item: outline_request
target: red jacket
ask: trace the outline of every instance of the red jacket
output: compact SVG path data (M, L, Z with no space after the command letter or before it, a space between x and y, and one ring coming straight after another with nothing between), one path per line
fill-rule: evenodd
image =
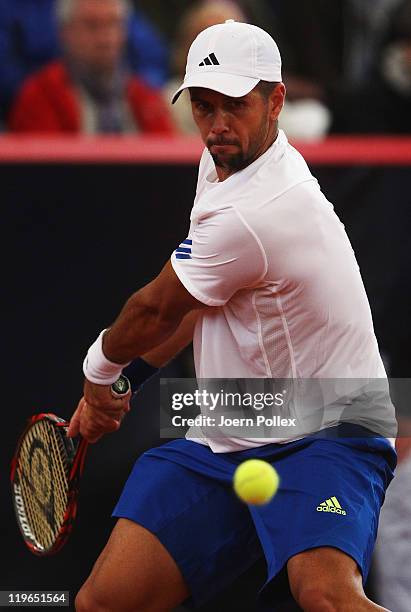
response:
M40 71L28 78L23 85L12 106L8 122L9 130L16 132L78 133L81 129L81 109L75 90L63 62L57 61L49 64ZM126 95L133 116L141 132L169 134L174 132L173 123L169 112L160 94L135 77L130 77L126 85Z

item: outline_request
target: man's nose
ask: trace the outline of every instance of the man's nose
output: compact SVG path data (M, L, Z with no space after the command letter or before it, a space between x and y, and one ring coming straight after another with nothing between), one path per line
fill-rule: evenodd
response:
M229 131L228 119L226 114L222 109L217 109L214 114L211 130L214 134L220 134Z

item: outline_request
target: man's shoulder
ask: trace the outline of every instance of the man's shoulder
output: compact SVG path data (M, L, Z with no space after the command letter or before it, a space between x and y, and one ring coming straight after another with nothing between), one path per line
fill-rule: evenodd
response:
M316 178L312 173L301 153L285 139L284 147L281 155L276 158L273 156L263 168L259 176L261 185L261 191L270 193L272 201L282 197L287 198L287 195L294 195L297 191L308 183L318 188L318 182Z

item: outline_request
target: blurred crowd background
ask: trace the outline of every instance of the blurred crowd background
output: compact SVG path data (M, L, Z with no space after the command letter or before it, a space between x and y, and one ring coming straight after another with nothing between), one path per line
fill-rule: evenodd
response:
M63 134L158 134L168 137L196 134L187 91L173 107L170 97L183 79L187 52L195 36L206 27L231 18L261 26L277 40L282 56L287 98L279 124L294 141L320 142L331 135L411 135L411 0L0 0L0 130L2 134L25 133L38 137ZM8 377L19 391L19 406L8 420L9 433L0 451L8 462L24 419L37 408L55 410L55 398L62 397L68 419L82 383L79 358L133 290L149 281L184 234L195 187L196 168L166 166L106 168L90 166L15 166L5 163L0 167L6 239L7 268L4 279L6 313L5 343L10 364L21 364ZM319 167L312 169L345 224L357 255L371 304L377 335L391 377L409 377L411 369L409 318L411 307L410 260L409 256L411 167L354 167L347 163L347 168ZM1 588L79 588L111 529L110 513L134 459L147 448L158 443L157 398L152 386L138 402L139 409L130 416L129 426L93 450L77 533L60 558L40 563L23 550L9 505L2 507L13 527L2 534L9 550L7 567L2 570ZM400 464L383 509L374 564L368 589L375 598L393 612L411 611L411 423L408 399L399 406L400 437L398 443ZM252 611L246 604L254 580L264 579L264 567L236 587L239 594L206 608L211 611L232 609ZM192 375L191 356L185 355L170 368L169 376ZM64 344L64 395L59 359ZM48 380L38 376L40 365ZM284 603L282 610L295 610Z
M170 95L184 75L186 53L193 39L203 28L230 18L256 24L267 30L277 41L283 56L284 78L288 94L281 121L289 136L304 140L317 140L334 133L411 133L411 0L177 0L0 0L0 117L3 131L41 133L194 133L187 97L180 105L170 108Z

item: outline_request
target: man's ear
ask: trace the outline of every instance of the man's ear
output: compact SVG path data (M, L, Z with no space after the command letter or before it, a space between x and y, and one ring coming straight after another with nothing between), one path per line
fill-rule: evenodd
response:
M273 120L277 120L281 111L283 107L286 95L286 89L284 83L279 83L274 89L270 95L269 101L270 107L270 115Z

